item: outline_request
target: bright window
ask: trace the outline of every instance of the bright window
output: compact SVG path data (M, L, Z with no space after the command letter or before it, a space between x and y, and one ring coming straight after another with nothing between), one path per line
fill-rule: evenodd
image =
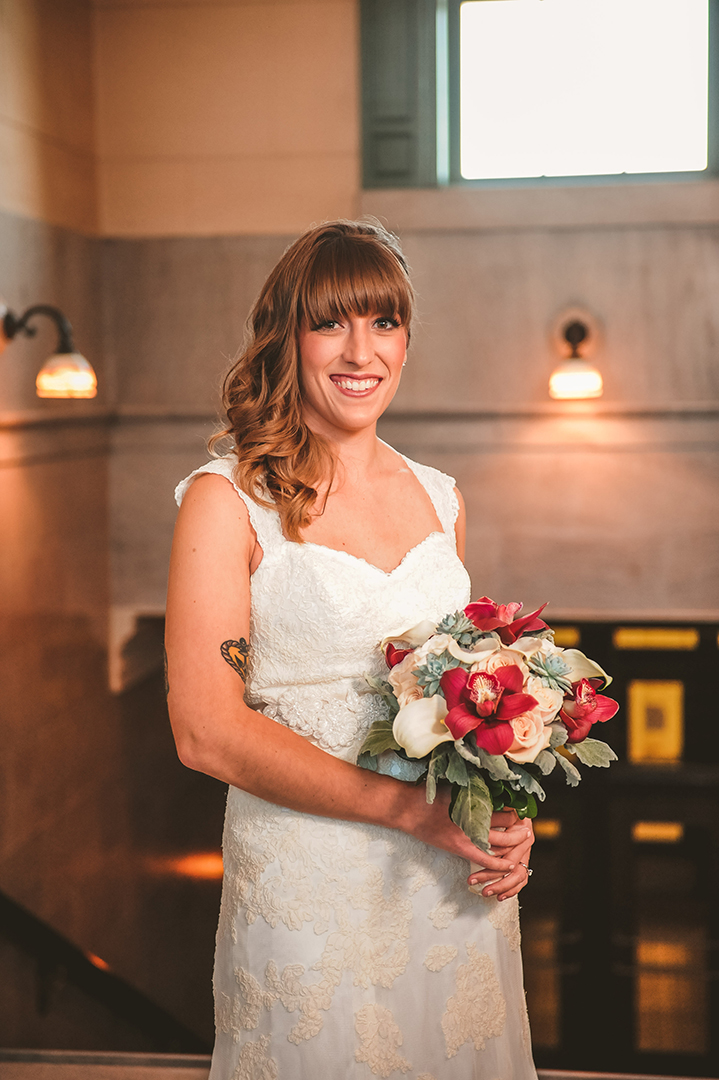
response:
M701 171L707 167L708 42L709 0L467 0L460 8L460 151L462 178L475 179L659 173Z

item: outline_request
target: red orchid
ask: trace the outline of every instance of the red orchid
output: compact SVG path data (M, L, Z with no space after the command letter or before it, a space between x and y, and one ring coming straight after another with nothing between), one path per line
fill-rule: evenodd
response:
M448 713L443 721L455 740L461 739L470 731L474 730L477 744L491 754L503 754L514 741L514 733L508 721L538 705L536 698L522 692L524 678L518 665L503 665L493 675L485 672L470 673L460 667L446 671L441 678L440 685L447 703Z
M412 650L408 649L404 650L395 648L390 642L386 647L385 656L387 664L390 669L400 663Z
M546 623L538 617L547 605L543 604L540 608L529 614L518 619L514 616L522 609L522 603L514 602L504 605L499 605L487 597L483 597L478 601L470 604L463 610L467 617L483 632L496 631L505 645L511 645L520 637L548 628Z
M584 679L572 685L574 697L566 699L559 717L568 730L568 743L577 743L583 741L588 735L593 723L604 722L612 718L619 709L619 704L612 699L596 693L596 687L601 687L602 679Z

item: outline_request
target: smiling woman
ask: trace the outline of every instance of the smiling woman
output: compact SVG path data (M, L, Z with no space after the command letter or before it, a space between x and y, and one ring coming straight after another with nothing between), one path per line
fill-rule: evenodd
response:
M316 486L324 476L330 485L336 465L328 443L347 420L353 428L377 421L396 391L410 333L414 301L407 265L396 238L376 224L336 222L309 231L289 249L271 273L257 301L251 317L252 342L225 379L225 393L228 427L211 442L212 446L230 434L238 447L237 479L242 488L279 512L287 537L302 542L301 529L310 524L310 511L317 497ZM340 410L340 401L361 394L362 407L351 414ZM359 375L378 380L377 386L360 389L349 384ZM373 372L374 345L382 346ZM326 420L321 419L325 403L331 408ZM313 422L302 418L309 407ZM264 487L272 503L262 493Z
M413 293L397 240L376 224L336 222L312 230L290 247L266 282L250 319L251 341L226 380L226 405L234 452L204 466L181 483L167 605L168 702L179 755L185 764L229 783L224 842L223 896L215 964L216 1038L211 1080L279 1080L325 1076L354 1080L400 1072L415 1080L491 1080L498 1076L535 1080L521 978L517 894L527 881L532 828L511 810L492 815L491 852L480 851L450 819L448 789L429 806L421 789L390 772L357 768L358 755L371 724L388 716L386 704L365 679L388 674L380 641L398 625L435 624L445 612L467 604L470 583L461 559L464 538L461 503L452 478L403 457L376 437L376 422L397 390L409 337Z

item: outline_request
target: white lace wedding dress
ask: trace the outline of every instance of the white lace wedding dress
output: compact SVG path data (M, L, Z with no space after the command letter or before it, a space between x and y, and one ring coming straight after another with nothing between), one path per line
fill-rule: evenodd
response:
M406 1077L410 1080L535 1080L523 987L517 900L486 900L467 889L468 864L395 830L296 813L230 787L223 842L224 878L215 965L216 1037L210 1080L369 1080L373 1077ZM336 756L354 762L370 724L385 713L381 698L367 691L364 676L387 674L378 643L384 634L463 607L469 600L469 578L455 551L454 525L458 509L453 480L435 470L405 459L431 498L443 530L431 533L390 574L353 555L311 543L297 544L284 539L277 512L259 506L238 489L265 555L252 578L250 671L246 688L247 703ZM208 471L232 479L233 456L208 463L177 486L178 503L195 475Z

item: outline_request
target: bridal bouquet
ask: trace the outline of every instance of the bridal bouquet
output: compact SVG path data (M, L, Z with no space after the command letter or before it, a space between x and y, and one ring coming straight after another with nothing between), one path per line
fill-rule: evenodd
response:
M601 667L578 650L555 646L552 631L539 617L544 607L520 618L521 603L499 605L484 596L464 609L444 617L437 626L428 622L388 635L382 642L389 671L387 680L367 678L372 690L384 697L390 717L373 723L357 760L361 766L415 780L425 777L427 802L433 802L439 780L451 784L450 817L477 846L487 851L491 812L512 807L521 818L537 816L537 803L546 797L539 780L559 765L573 787L582 778L575 764L606 767L617 757L607 743L588 737L594 723L612 718L620 706L598 692L612 681Z

